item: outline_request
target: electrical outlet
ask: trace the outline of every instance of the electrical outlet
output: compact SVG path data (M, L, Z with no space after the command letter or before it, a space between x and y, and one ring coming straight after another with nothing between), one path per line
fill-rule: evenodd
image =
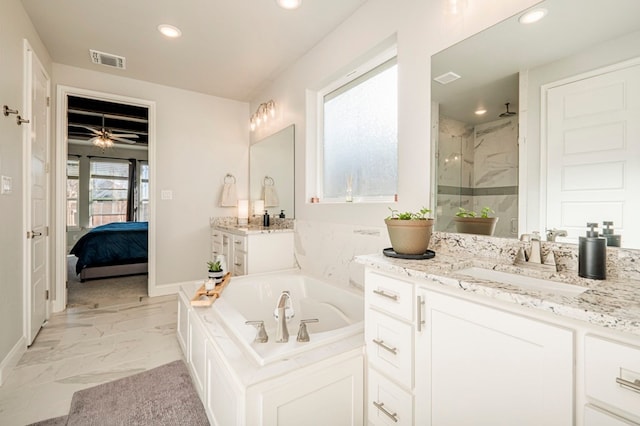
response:
M173 198L173 194L172 190L162 190L161 193L161 199L164 200L172 200Z
M12 178L7 176L1 176L0 181L0 194L4 195L7 194L11 194L12 192Z

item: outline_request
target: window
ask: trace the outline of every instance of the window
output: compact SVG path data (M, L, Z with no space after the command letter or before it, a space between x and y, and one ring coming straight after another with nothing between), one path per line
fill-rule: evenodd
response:
M67 159L67 221L67 228L79 228L79 158Z
M93 227L113 222L123 222L127 221L127 205L129 182L129 163L126 161L108 160L90 160L90 207L89 211L90 221L90 226Z
M322 175L320 193L323 200L330 201L352 201L393 200L397 190L397 61L394 57L323 96L321 154L319 169Z
M138 205L138 221L148 221L149 213L149 167L148 162L144 161L140 161L140 170L139 174L140 178L140 185Z

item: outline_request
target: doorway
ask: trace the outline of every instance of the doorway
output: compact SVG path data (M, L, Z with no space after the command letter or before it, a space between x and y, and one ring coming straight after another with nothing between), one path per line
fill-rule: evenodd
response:
M60 311L73 306L93 307L141 301L146 296L153 277L151 270L154 264L154 237L152 227L147 231L146 225L153 223L152 174L154 159L153 137L155 104L148 101L61 86L58 91L58 139L64 142L58 145L57 159L59 188L57 228L58 232L56 261L58 266L56 300L53 310ZM102 252L85 254L76 245L90 248L101 247ZM129 233L121 233L133 224L136 242L131 243ZM138 233L145 225L144 238ZM99 240L97 234L110 240Z

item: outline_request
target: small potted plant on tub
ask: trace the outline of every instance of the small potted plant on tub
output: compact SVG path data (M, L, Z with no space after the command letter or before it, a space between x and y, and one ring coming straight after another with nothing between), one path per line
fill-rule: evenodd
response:
M214 280L216 284L221 283L224 276L224 273L220 259L215 261L207 261L208 269L208 277Z
M431 238L433 223L433 219L425 216L432 211L426 208L423 208L416 212L406 212L402 213L390 208L392 214L385 219L389 236L393 250L398 254L418 255L426 252Z
M490 213L495 213L490 207L486 206L482 208L479 214L474 211L465 209L460 207L454 219L456 226L456 231L460 233L466 233L484 235L493 235L499 217L489 217Z

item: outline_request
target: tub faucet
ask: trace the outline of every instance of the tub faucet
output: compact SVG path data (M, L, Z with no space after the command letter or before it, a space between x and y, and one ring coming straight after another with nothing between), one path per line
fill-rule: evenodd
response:
M315 323L319 322L319 320L315 318L313 319L303 319L301 320L297 337L297 342L309 342L310 340L307 328L307 323Z
M283 343L288 342L289 336L287 325L287 320L291 319L295 315L292 304L291 296L289 291L283 291L278 299L274 315L277 321L276 339L276 343Z

